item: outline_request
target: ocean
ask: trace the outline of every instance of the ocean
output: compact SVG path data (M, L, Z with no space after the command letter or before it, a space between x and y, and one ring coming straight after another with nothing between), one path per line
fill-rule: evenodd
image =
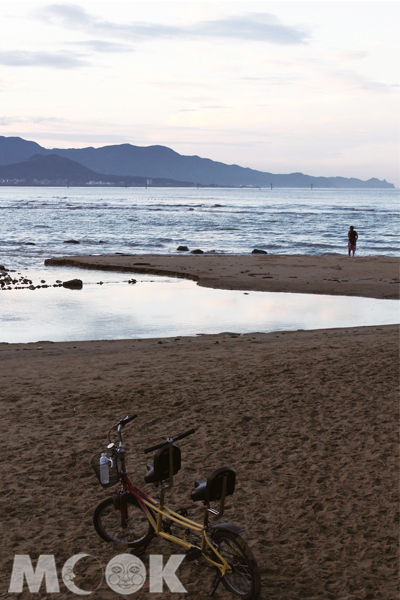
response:
M249 253L256 248L264 250L270 254L347 255L347 231L352 224L359 234L356 256L400 256L399 216L400 212L400 190L263 189L253 188L232 189L140 188L72 188L0 187L0 264L12 269L41 269L46 258L66 255L127 253L125 254L174 253L180 245L209 252L238 254ZM79 244L64 243L73 240Z
M0 264L15 272L14 277L30 277L36 287L40 282L50 284L50 288L4 290L0 295L0 342L35 342L39 340L56 341L194 335L201 333L269 331L392 324L398 322L398 301L299 294L276 294L264 292L245 292L201 288L191 281L151 276L138 276L136 286L127 284L132 274L82 270L63 267L44 267L44 260L50 257L81 254L111 254L176 253L179 245L208 252L237 254L250 253L255 247L271 254L346 255L348 225L354 225L359 234L357 256L387 255L398 256L400 252L398 222L399 210L399 190L209 189L111 188L21 188L0 188ZM83 291L73 291L52 286L58 280L65 281L74 277L84 280Z

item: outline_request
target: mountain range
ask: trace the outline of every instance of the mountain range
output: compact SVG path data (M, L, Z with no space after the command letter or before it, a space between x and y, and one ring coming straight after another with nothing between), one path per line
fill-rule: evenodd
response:
M36 154L22 162L0 166L0 185L5 185L5 182L17 182L21 185L69 185L73 186L92 185L130 186L143 187L150 185L157 187L193 187L192 182L183 182L165 178L155 178L150 180L145 177L135 176L103 175L93 171L73 160L54 154L42 155Z
M184 156L167 147L158 145L143 147L126 144L106 146L99 148L46 149L35 142L25 140L19 137L8 137L0 136L0 180L14 179L58 181L66 180L77 185L100 181L118 185L146 185L150 179L153 185L189 185L243 187L247 186L258 187L349 188L394 188L393 184L374 178L364 181L355 178L333 177L315 177L300 173L282 174L274 174L234 165L230 165L197 156Z

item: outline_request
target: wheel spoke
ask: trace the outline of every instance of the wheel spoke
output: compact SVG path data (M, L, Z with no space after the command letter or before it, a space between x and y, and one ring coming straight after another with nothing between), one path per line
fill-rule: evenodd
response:
M222 581L225 587L234 594L245 600L253 600L257 598L260 590L260 578L257 565L250 549L245 542L241 538L227 531L219 531L212 537L220 554L228 564L231 570L224 575Z
M113 499L108 499L99 505L95 512L94 519L94 524L97 531L101 537L107 541L115 542L125 544L131 546L138 546L148 541L152 534L152 529L146 516L137 504L132 499L128 498L126 506L122 509L116 508Z

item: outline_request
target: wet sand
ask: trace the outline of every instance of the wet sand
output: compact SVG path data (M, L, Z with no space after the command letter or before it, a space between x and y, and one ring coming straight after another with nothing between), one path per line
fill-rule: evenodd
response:
M399 259L390 257L360 257L350 258L343 256L320 256L234 255L209 254L197 255L183 253L179 255L116 255L60 257L46 260L46 264L58 266L62 265L95 269L119 270L123 271L183 277L196 280L200 286L224 289L358 296L385 299L399 299Z
M33 561L41 554L54 554L60 574L64 560L79 552L90 553L104 564L124 550L101 541L91 524L94 507L113 492L101 488L88 464L92 455L105 449L107 429L119 418L135 412L139 417L125 428L129 472L136 483L155 496L158 492L143 482L147 457L141 452L144 447L195 426L197 434L180 442L183 467L175 479L176 488L167 496L173 507L188 506L190 517L201 519L201 511L189 500L194 481L227 464L237 472L237 488L222 519L243 525L245 537L259 562L262 581L261 597L270 600L371 599L394 600L398 598L398 422L399 334L397 326L386 326L241 335L228 334L160 339L27 344L0 344L0 384L2 457L1 478L2 532L0 598L50 598L44 588L34 596L25 588L22 594L7 594L14 554L30 554ZM162 598L208 599L214 575L206 567L185 561L176 573L189 593L180 595L164 591ZM398 287L388 282L393 273L383 265L374 285L366 284L362 291L377 295ZM142 560L147 566L149 554L181 554L180 549L160 540L153 540ZM203 264L199 282L208 285L202 256L184 257L180 267ZM119 598L104 582L92 598ZM238 284L239 274L221 277L221 287ZM143 600L152 598L147 583L133 597ZM76 597L63 586L60 576L60 600ZM215 595L216 600L234 597L220 586ZM90 571L86 579L89 587L98 583L97 575ZM167 269L170 261L159 258L155 268ZM262 282L252 276L253 286ZM221 260L211 255L206 261ZM188 275L197 275L192 266ZM358 259L348 266L354 269Z

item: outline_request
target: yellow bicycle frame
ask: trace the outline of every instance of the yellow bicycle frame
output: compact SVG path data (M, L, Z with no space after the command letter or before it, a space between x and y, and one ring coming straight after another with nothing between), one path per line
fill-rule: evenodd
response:
M209 528L207 524L202 525L191 520L173 511L166 507L164 502L165 492L170 486L162 486L161 493L159 502L147 495L142 493L138 494L141 490L132 484L127 477L129 482L123 482L125 489L134 495L140 503L157 513L157 520L154 519L149 510L144 510L147 517L157 536L188 549L195 548L201 551L202 555L206 562L218 568L221 573L221 577L233 570L221 555L209 539L207 535ZM183 527L201 535L201 547L197 546L187 541L185 535L183 539L166 532L162 530L163 517ZM220 562L216 562L206 553L209 547L212 553Z

